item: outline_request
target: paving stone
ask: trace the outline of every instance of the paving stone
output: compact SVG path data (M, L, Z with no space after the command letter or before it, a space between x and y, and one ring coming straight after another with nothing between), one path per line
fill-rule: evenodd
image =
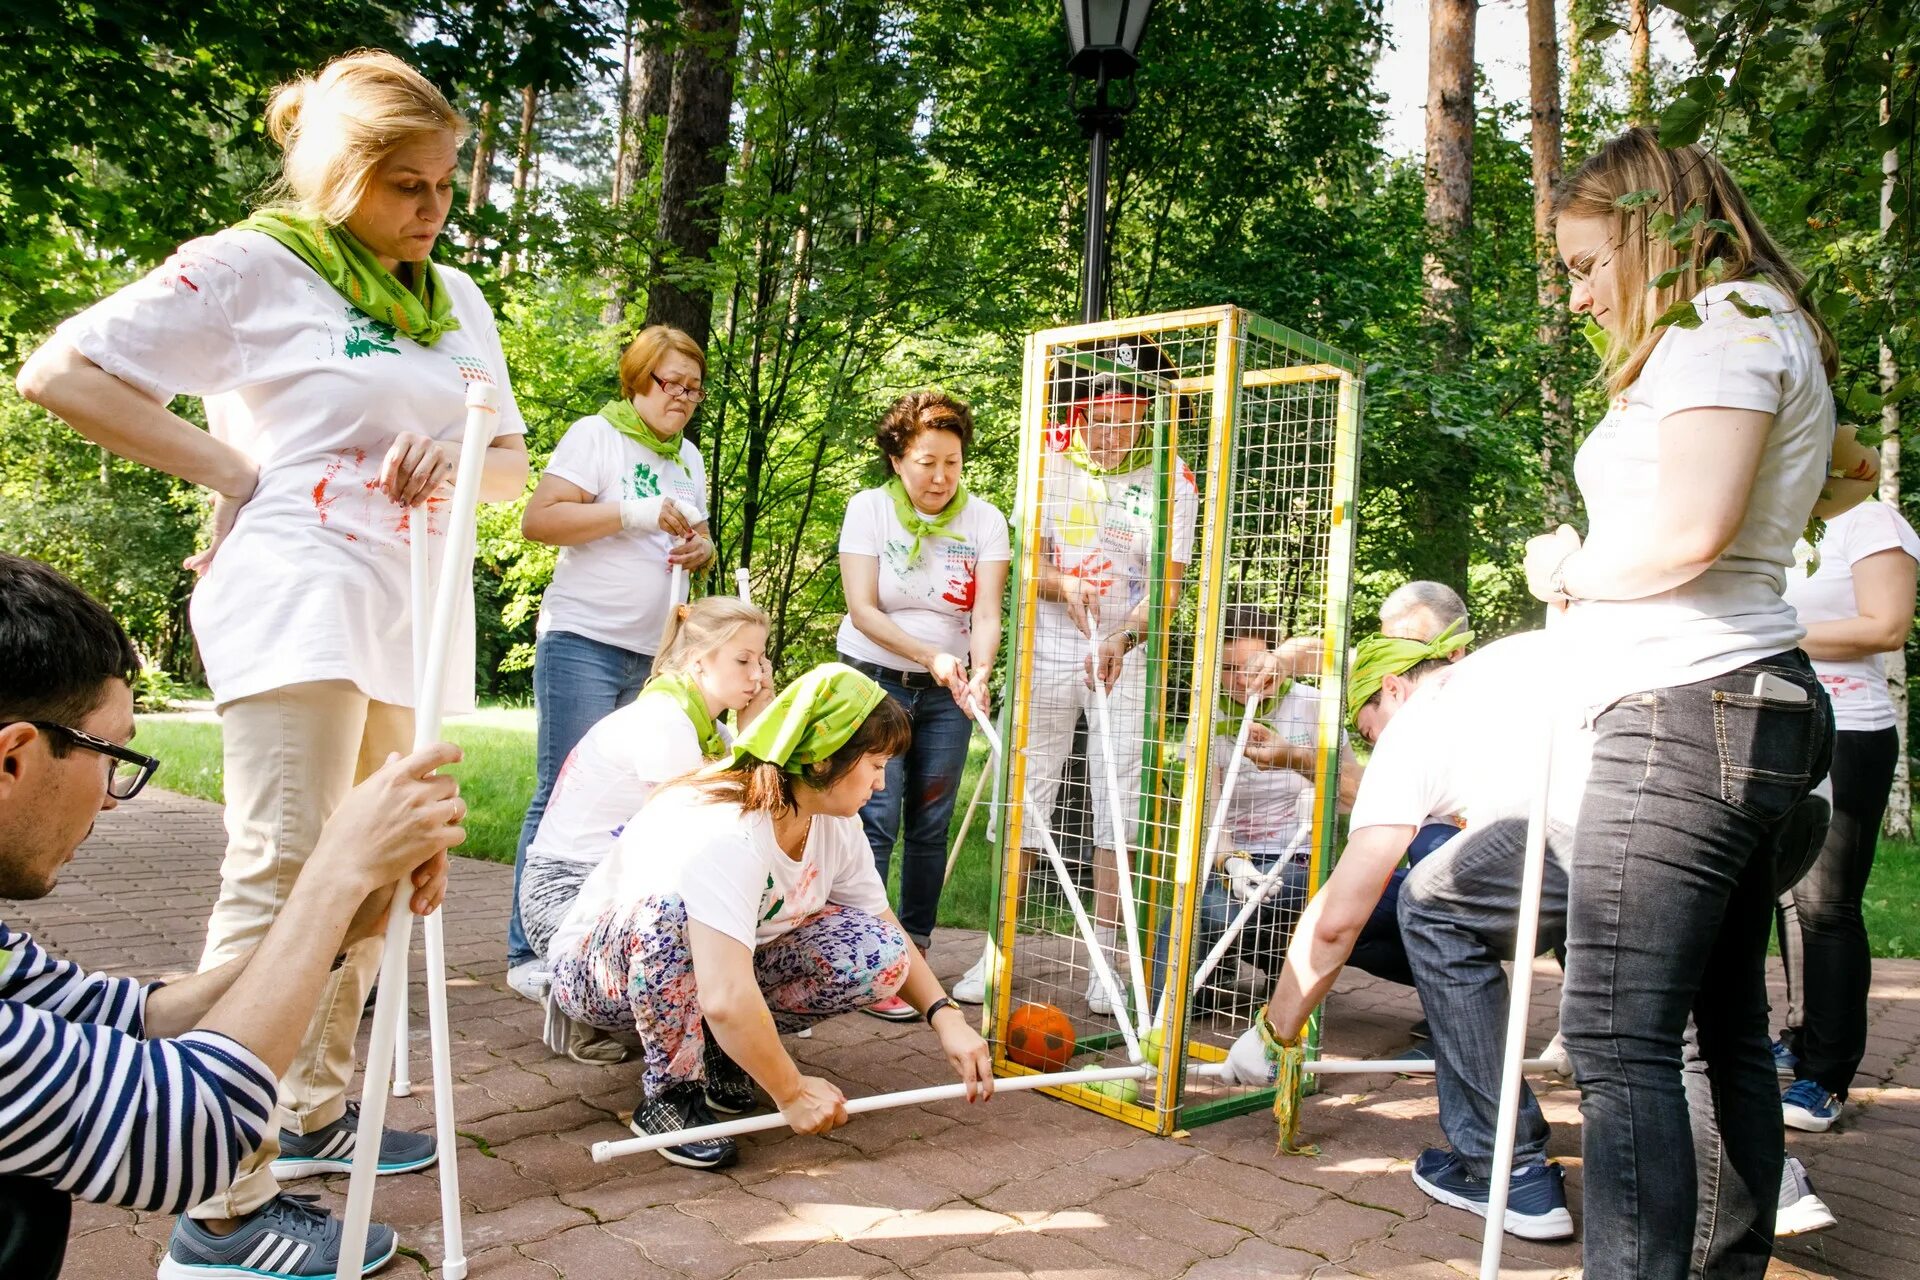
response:
M520 1252L527 1258L547 1264L562 1277L634 1277L638 1280L673 1277L677 1274L657 1266L648 1260L638 1247L599 1226L580 1226L545 1240L521 1247Z
M510 1246L497 1246L468 1253L468 1280L556 1280L560 1273L548 1264L529 1259ZM439 1277L439 1270L435 1269L432 1274Z
M725 1275L766 1258L764 1252L741 1245L720 1232L712 1224L667 1206L639 1212L603 1224L608 1232L638 1246L654 1264L700 1280Z
M867 1277L897 1276L906 1274L887 1260L838 1242L817 1245L796 1256L752 1264L735 1273L729 1280L863 1280Z
M1005 1262L1035 1276L1131 1276L1145 1274L1087 1249L1080 1241L1085 1232L1098 1228L1091 1215L1075 1214L1039 1224L1008 1229L972 1246L967 1252L979 1258Z
M1229 1255L1204 1261L1185 1273L1185 1280L1301 1280L1319 1274L1318 1269L1325 1266L1325 1260L1312 1254L1278 1246L1257 1238L1246 1240Z

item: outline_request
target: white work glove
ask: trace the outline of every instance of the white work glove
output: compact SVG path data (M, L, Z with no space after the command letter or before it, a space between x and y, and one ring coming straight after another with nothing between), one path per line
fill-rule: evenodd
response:
M1250 1025L1234 1042L1222 1067L1220 1079L1224 1084L1269 1087L1273 1085L1277 1074L1275 1064L1269 1059L1264 1040L1258 1027Z
M1256 865L1243 855L1235 854L1228 857L1222 865L1222 871L1227 881L1229 891L1236 900L1243 902L1250 900L1258 890L1263 877Z
M619 505L622 531L656 533L660 531L660 519L663 505L670 500L660 495L648 498L623 500Z

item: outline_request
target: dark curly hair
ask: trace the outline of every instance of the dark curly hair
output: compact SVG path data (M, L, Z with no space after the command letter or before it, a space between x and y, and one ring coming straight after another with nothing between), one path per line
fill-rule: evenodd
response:
M928 430L942 430L952 433L960 440L963 454L971 449L974 429L972 413L968 404L938 389L927 389L908 393L897 399L882 416L876 428L875 436L885 462L900 459L919 435Z

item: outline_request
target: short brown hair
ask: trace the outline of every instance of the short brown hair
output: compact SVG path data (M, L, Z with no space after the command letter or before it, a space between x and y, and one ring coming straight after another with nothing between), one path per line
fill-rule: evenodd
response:
M699 365L704 379L706 363L704 350L687 332L662 324L657 324L646 328L627 345L618 362L622 397L631 400L670 351L684 355Z
M882 698L846 743L825 760L804 766L799 773L790 773L778 765L749 758L730 768L696 773L678 780L700 792L707 802L736 803L745 812L789 813L796 807L793 788L797 783L815 791L825 791L846 776L863 757L871 754L891 757L903 754L911 743L911 723L902 707L890 696Z
M885 459L892 460L902 459L916 437L928 430L940 430L952 433L960 440L963 454L971 448L974 428L971 410L968 404L939 389L925 389L903 395L892 404L879 421L874 435Z
M41 720L74 726L102 705L112 679L132 685L140 669L140 660L122 627L102 605L49 565L0 552L0 725ZM70 745L64 737L49 738L52 754L64 756Z

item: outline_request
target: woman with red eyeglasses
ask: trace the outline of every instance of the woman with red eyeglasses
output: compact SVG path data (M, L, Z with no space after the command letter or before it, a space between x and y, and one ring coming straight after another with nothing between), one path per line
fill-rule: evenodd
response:
M526 505L521 528L527 538L562 548L539 614L534 672L537 727L537 781L516 852L515 889L508 938L509 984L523 995L541 999L545 982L542 962L526 940L518 909L520 870L564 761L590 727L633 699L649 677L669 610L679 601L668 599L673 567L701 572L716 555L706 515L706 475L699 449L683 433L704 397L705 353L689 334L663 324L646 328L625 349L619 363L621 397L573 423L559 442Z

